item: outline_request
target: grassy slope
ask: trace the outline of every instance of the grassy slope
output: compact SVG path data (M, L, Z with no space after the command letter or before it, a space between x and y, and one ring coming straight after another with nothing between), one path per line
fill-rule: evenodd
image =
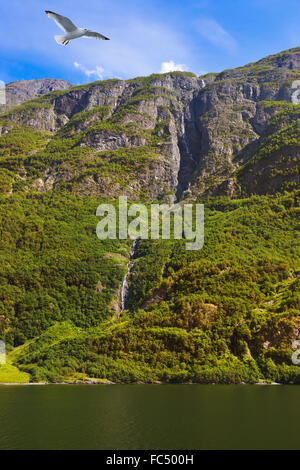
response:
M26 373L19 371L19 369L8 362L6 365L0 365L0 383L3 384L13 384L11 383L16 384L29 383L30 379L30 375Z

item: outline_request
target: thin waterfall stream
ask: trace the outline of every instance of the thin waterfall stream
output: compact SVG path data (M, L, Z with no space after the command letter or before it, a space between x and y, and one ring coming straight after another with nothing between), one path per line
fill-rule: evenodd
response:
M121 312L123 312L126 308L126 304L128 300L129 290L129 278L135 264L133 260L135 255L136 250L138 243L138 239L136 239L133 244L130 256L130 259L127 265L127 271L122 283L121 296Z
M182 141L184 145L185 152L186 154L189 158L191 160L195 163L196 163L193 157L193 154L191 153L189 145L186 134L185 122L184 115L182 115L181 127L182 135Z

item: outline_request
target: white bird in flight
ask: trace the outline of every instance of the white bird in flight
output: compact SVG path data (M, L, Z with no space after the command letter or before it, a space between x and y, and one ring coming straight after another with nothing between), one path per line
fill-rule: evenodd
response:
M101 40L108 40L110 39L99 33L90 30L85 28L78 28L73 24L71 20L66 17L60 15L50 11L45 11L49 18L53 18L56 23L66 34L62 36L54 36L57 43L65 46L72 40L77 38L84 37L93 38Z

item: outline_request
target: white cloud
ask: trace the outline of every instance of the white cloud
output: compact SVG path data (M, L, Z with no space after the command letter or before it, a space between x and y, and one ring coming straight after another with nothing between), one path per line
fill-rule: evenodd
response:
M217 21L212 18L203 18L197 22L196 28L199 34L207 40L216 46L224 49L231 53L235 52L237 48L237 43L233 36L220 25Z
M79 63L75 61L74 64L75 67L81 71L89 78L93 76L94 76L99 79L103 79L104 70L102 67L98 66L96 66L96 68L92 70L87 69L86 67Z
M177 64L172 60L168 61L170 62L164 62L161 64L161 68L160 73L166 73L176 71L186 71L187 69L186 65L182 64Z

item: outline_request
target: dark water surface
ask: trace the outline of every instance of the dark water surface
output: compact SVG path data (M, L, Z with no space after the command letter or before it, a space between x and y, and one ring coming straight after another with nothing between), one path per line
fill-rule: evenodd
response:
M0 449L102 449L106 450L119 449L155 449L300 449L300 434L299 430L300 416L300 386L227 386L173 385L157 386L153 385L79 386L54 386L30 386L0 387Z

